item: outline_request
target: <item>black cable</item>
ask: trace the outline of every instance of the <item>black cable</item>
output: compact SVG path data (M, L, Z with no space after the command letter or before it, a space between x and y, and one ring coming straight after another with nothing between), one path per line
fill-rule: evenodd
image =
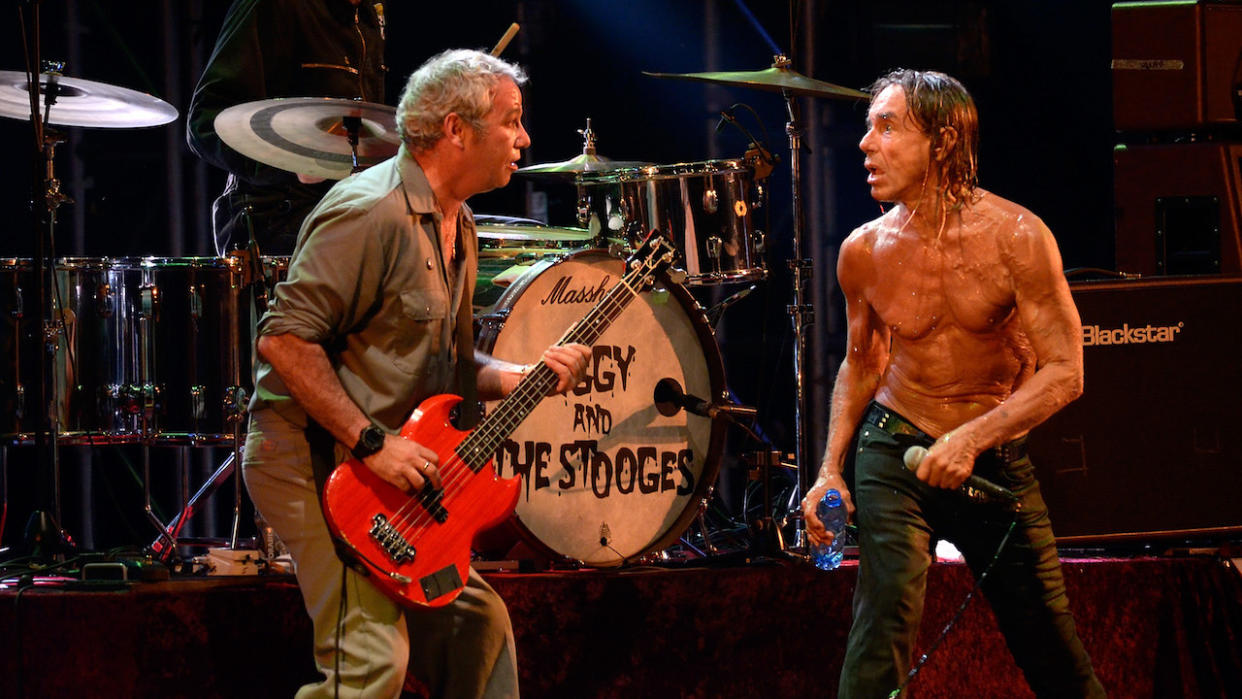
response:
M338 616L336 632L336 645L334 655L334 698L339 699L341 682L340 673L340 668L342 649L342 641L344 630L344 616L346 612L347 604L348 587L347 583L348 567L342 564L341 587L340 601L338 607Z
M969 602L980 588L990 571L999 559L1017 523L1018 515L1015 514L992 559L976 580L975 584L966 596L956 612L926 653L921 656L919 660L907 675L904 681L888 695L888 699L896 699L916 676L926 662L944 640L965 610Z
M23 673L24 665L22 654L22 640L20 610L20 604L21 598L25 591L34 587L33 576L19 581L14 601L14 631L13 635L15 642L16 673L15 681L16 689L15 698L20 699L24 696L24 677Z

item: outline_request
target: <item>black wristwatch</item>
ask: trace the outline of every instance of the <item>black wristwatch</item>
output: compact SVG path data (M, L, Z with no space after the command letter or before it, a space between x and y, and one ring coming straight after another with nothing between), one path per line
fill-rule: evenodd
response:
M361 430L358 440L351 450L352 455L357 459L362 460L380 451L383 447L386 434L382 428L372 423Z

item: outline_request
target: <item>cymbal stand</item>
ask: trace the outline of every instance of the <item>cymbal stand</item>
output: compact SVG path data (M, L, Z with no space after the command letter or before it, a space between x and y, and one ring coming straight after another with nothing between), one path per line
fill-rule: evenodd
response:
M800 159L802 144L802 134L794 92L784 88L781 92L785 101L789 118L785 129L789 138L793 224L793 254L788 264L792 273L793 303L787 306L794 333L793 357L795 385L795 462L798 474L797 502L809 488L811 480L811 465L809 459L806 424L807 414L807 399L805 383L805 367L806 331L814 322L814 309L805 296L805 286L812 279L813 259L803 257L803 235L805 223L801 199L801 176ZM804 545L803 521L798 517L793 547L800 548ZM774 60L774 67L788 67L791 61L785 56L777 55Z
M342 116L342 124L346 131L347 140L351 149L351 174L357 173L366 168L359 163L358 156L359 135L361 128L361 117L357 116Z
M50 526L55 529L63 548L72 547L72 540L58 525L62 518L61 503L61 478L59 456L59 385L53 376L60 335L64 330L64 324L57 317L59 306L52 301L57 289L55 266L55 230L57 208L64 203L73 203L61 190L54 168L56 146L65 141L62 134L48 127L51 106L55 104L59 93L58 80L64 68L64 62L46 61L40 67L48 75L46 84L41 84L38 72L28 71L32 121L45 166L38 180L43 192L43 221L35 220L36 235L35 292L40 304L41 336L43 351L39 353L37 403L42 411L36 427L36 442L41 470L51 476L50 494L52 513ZM40 116L39 102L40 93L44 93L44 110ZM32 520L47 514L37 511L32 514ZM28 65L40 65L36 59Z

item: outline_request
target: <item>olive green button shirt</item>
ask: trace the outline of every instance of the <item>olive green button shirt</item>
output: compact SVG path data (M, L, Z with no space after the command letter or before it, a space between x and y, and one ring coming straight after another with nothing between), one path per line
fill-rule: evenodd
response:
M403 146L395 157L335 185L303 223L285 281L277 285L258 329L260 335L289 334L323 346L346 393L372 419L391 430L398 430L419 403L430 396L457 390L455 324L459 304L472 302L463 292L474 287L477 268L477 237L472 215L464 205L459 215L456 269L446 269L439 242L440 216L433 193L421 168ZM270 365L256 358L256 391L249 405L252 412L270 407L296 426L305 427L308 417Z

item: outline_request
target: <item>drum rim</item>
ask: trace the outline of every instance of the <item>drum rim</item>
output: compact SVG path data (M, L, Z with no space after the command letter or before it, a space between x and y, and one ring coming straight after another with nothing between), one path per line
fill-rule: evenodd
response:
M714 485L721 467L727 432L724 421L712 419L703 469L693 491L688 497L686 506L669 528L644 550L623 558L612 565L590 564L557 551L534 535L514 512L498 526L512 526L519 534L522 540L551 560L576 563L583 566L595 568L619 567L638 561L656 551L666 548L679 538L697 514L696 503L703 499ZM605 249L589 248L540 260L506 289L487 313L477 319L480 327L476 348L490 354L513 306L531 284L547 269L570 259L593 254L622 261ZM722 354L714 332L701 305L683 285L672 283L664 272L657 279L679 303L686 315L704 352L711 392L710 401L723 394L727 386Z
M656 165L597 172L586 172L578 176L578 182L585 185L598 184L616 184L639 181L678 179L688 176L697 176L732 173L750 173L753 169L742 159L717 159L713 160L676 163L664 165Z

